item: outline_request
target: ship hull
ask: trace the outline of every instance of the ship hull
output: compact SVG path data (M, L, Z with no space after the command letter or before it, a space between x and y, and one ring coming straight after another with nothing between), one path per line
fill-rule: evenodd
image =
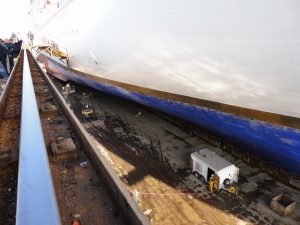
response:
M71 81L94 88L94 89L121 97L144 105L183 119L199 127L231 141L246 149L260 157L296 175L300 176L300 121L298 118L290 117L228 105L196 99L185 96L181 96L170 93L129 85L119 82L112 81L71 69L43 54L39 54L38 60L45 65L48 72L62 80L67 81Z
M69 66L74 69L103 78L137 86L220 103L300 118L300 94L299 90L300 76L300 66L298 60L300 56L300 13L300 2L296 0L211 1L203 0L191 0L185 1L177 0L153 1L137 0L124 1L116 0L95 0L79 1L69 0L49 19L42 23L36 32L36 40L40 39L43 45L48 44L69 54Z

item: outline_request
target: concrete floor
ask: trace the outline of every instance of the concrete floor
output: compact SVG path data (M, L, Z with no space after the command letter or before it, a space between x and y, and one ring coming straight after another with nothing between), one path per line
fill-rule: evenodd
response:
M152 224L279 224L300 224L300 210L298 206L291 216L283 218L269 208L271 197L279 193L284 193L294 200L300 202L300 191L280 183L275 180L268 175L248 166L242 161L234 158L220 149L207 143L183 129L163 119L142 106L113 96L97 92L92 93L91 100L96 110L96 120L85 120L80 117L80 105L83 98L82 92L91 92L91 90L77 87L76 93L68 95L67 99L71 106L93 138L99 150L107 159ZM224 191L210 193L206 184L194 177L188 167L189 157L193 151L207 147L240 168L240 178L237 195L231 194Z

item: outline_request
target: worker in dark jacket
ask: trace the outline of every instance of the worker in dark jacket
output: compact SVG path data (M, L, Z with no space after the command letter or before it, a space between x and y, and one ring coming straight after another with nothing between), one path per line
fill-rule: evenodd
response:
M6 47L3 40L1 38L0 41L0 55L1 71L1 76L5 75L4 76L8 74L7 71L6 63L7 51ZM4 68L4 72L3 70ZM0 77L2 78L4 77Z
M13 59L17 57L20 52L22 44L22 40L19 41L15 43L9 42L5 42L2 40L0 40L0 60L5 69L8 75L12 69L14 65L14 63Z

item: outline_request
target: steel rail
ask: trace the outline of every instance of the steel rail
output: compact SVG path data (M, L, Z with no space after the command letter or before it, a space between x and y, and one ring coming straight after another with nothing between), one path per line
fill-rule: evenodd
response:
M22 101L21 126L20 137L20 144L18 178L17 201L16 224L19 225L23 224L38 225L56 225L61 224L51 173L44 139L33 85L26 51L24 51L23 76Z
M106 185L107 189L112 197L113 197L116 204L123 217L128 224L135 225L150 225L150 223L146 217L138 206L134 201L132 197L120 179L115 173L105 158L100 152L95 145L94 141L90 137L90 136L66 102L55 86L50 79L45 73L37 62L36 63L42 73L42 75L48 84L54 95L56 99L62 108L78 137L84 147L87 154L92 162L95 169L102 179L102 182Z

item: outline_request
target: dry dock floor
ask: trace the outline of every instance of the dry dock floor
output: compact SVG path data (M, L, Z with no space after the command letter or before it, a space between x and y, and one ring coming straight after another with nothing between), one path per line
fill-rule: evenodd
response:
M75 113L81 121L94 140L100 152L104 155L144 213L153 224L236 224L240 225L253 224L300 224L300 210L298 206L292 215L288 217L282 217L271 210L269 206L272 196L282 192L300 204L300 191L280 183L268 175L248 166L242 161L234 158L220 149L209 144L185 130L167 121L140 105L99 92L93 92L90 96L96 112L96 118L87 120L80 117L80 107L82 100L82 92L88 93L93 90L76 87L76 93L67 95L66 98ZM209 148L240 168L240 178L237 195L228 193L224 191L209 193L208 186L192 175L188 167L190 153L203 148Z

